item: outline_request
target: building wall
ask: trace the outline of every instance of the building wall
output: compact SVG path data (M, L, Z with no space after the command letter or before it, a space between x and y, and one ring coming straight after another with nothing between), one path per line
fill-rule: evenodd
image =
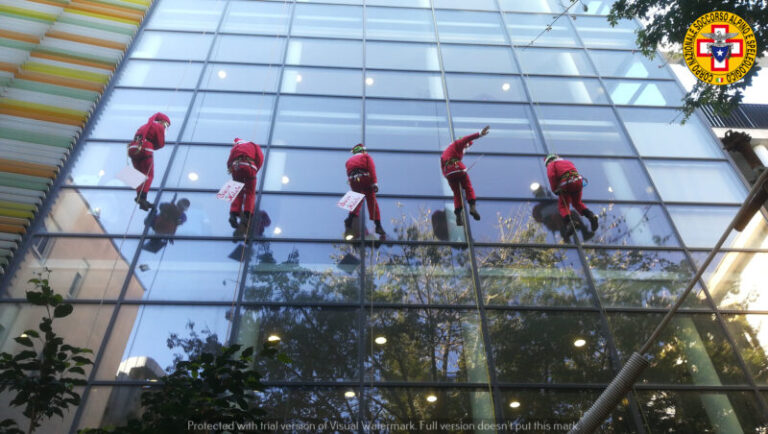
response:
M267 361L262 368L271 387L258 398L272 420L310 423L357 420L384 423L427 421L567 424L576 422L685 287L746 196L747 189L707 126L696 116L684 125L674 122L683 92L666 66L634 52L635 23L606 24L607 1L577 3L565 15L559 1L514 2L509 0L457 1L338 0L330 2L161 0L156 4L89 128L55 198L57 204L81 198L100 225L82 225L67 206L54 207L36 235L42 240L76 239L89 252L108 239L124 259L125 273L103 282L102 291L75 294L76 309L110 305L97 363L72 428L93 427L115 419L104 415L104 403L131 395L147 381L119 374L111 361L147 357L164 369L185 353L175 343L184 338L255 345L275 334L292 364ZM764 425L766 382L766 307L759 276L766 260L766 221L758 215L743 233L732 236L652 350L650 369L604 427L607 432L716 431L749 433ZM187 198L191 205L172 240L155 232L133 201L135 193L114 178L127 163L125 146L137 127L158 110L172 117L165 148L155 153L155 180L149 199L159 205ZM378 168L382 222L389 235L386 243L343 239L345 213L334 205L348 188L343 167L352 145L364 141ZM259 175L258 222L249 228L250 248L244 248L227 223L228 206L214 195L228 178L225 162L235 136L261 143L267 157ZM600 228L566 244L558 233L555 200L548 192L543 157L552 151L572 160L589 180L583 198L599 216ZM450 190L439 170L439 153L453 140L488 125L492 133L476 142L465 158L478 198L480 220L456 227ZM23 281L14 277L5 287L0 313L18 305ZM72 264L61 262L52 275L71 273ZM33 263L25 258L17 273L22 277Z

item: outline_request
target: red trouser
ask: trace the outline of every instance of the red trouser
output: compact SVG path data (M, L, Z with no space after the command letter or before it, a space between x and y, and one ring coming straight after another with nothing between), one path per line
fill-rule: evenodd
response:
M588 208L581 201L583 184L581 179L573 182L565 184L560 188L558 207L559 212L562 217L570 216L570 206L572 205L579 213L583 215L583 211Z
M464 171L458 171L445 176L453 192L454 204L454 208L457 209L463 208L463 203L461 202L460 187L464 189L467 201L474 201L476 197L468 174Z
M351 178L349 180L352 191L364 194L366 201L370 219L375 221L380 220L380 212L371 180L370 176L359 176L361 177ZM358 216L361 204L352 212Z
M153 158L150 152L149 157L139 158L131 158L132 163L134 168L148 177L145 182L136 188L137 193L144 192L149 192L151 184L153 180L154 170Z
M253 214L255 206L256 178L257 170L249 165L234 163L232 170L232 179L245 184L243 188L232 202L230 208L230 212L238 213L242 210Z

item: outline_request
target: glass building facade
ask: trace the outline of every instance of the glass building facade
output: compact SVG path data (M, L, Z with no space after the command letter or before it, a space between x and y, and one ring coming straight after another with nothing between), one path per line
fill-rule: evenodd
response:
M80 407L47 428L52 432L118 424L137 412L140 390L189 352L188 343L233 342L257 346L274 334L292 363L267 362L262 366L269 389L257 397L272 421L315 424L326 421L401 424L437 421L469 424L462 432L495 432L482 424L507 424L505 431L564 431L581 416L674 303L734 215L749 191L708 127L696 116L679 125L682 90L662 60L648 60L635 50L636 24L627 20L612 28L605 20L611 1L584 1L573 6L562 0L397 0L245 1L157 0L123 62L31 237L0 293L0 350L15 351L14 337L37 323L41 311L23 301L28 279L47 268L54 288L76 305L73 315L60 323L61 333L70 344L92 348L96 355ZM768 293L763 279L768 261L768 225L758 214L743 232L732 235L651 351L651 364L632 392L603 425L604 432L765 432L768 409ZM186 221L168 232L134 205L135 192L114 178L127 163L126 144L138 126L157 110L171 116L166 148L155 152L155 181L149 196L161 209L187 199ZM344 163L357 142L365 143L378 168L382 222L390 237L383 244L367 237L343 240L345 212L335 205L347 189ZM232 236L226 204L215 193L229 178L225 163L235 136L262 144L266 160L258 176L257 222L250 227L247 246ZM573 161L590 182L584 190L585 203L599 215L600 227L594 234L584 226L572 244L559 237L556 200L549 194L543 157L553 151ZM453 140L488 125L492 132L476 142L465 158L477 195L481 220L455 225L451 192L440 171L439 154Z

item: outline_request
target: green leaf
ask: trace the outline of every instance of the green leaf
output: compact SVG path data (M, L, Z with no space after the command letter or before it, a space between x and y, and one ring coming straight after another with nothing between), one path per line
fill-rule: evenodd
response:
M28 335L29 336L37 338L41 337L37 331L30 329L29 330L25 330L23 333Z
M34 346L32 340L28 337L20 337L22 336L14 338L14 342L15 341L21 345L28 347L32 347Z
M38 292L28 291L27 290L26 297L27 301L35 305L45 305L46 303L43 297L43 294Z
M69 369L69 372L76 373L83 375L85 375L85 372L83 368L76 366Z
M280 353L276 355L277 359L283 363L288 364L292 363L293 362L291 358L287 355L283 353Z
M71 314L73 310L73 305L69 304L60 304L54 308L54 317L56 318L60 318L65 317Z

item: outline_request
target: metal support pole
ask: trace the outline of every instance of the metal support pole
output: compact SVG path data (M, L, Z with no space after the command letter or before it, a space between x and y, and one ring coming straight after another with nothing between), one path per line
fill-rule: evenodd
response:
M609 413L618 405L620 401L632 388L645 368L649 365L647 352L684 301L686 297L697 283L728 237L738 220L743 219L743 211L768 181L768 171L764 171L751 189L739 210L706 258L688 284L685 290L668 312L639 351L634 353L629 360L600 396L574 427L570 430L568 434L587 434L595 432L605 420Z

